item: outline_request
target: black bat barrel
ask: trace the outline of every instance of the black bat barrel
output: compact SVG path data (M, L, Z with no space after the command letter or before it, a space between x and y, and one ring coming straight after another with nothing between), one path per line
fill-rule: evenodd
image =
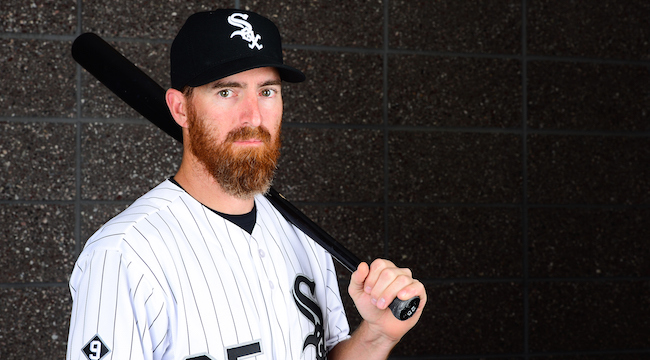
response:
M79 64L121 99L143 116L178 141L182 143L182 133L181 128L173 119L165 101L165 90L147 75L100 37L93 33L84 33L75 39L72 46L72 56Z

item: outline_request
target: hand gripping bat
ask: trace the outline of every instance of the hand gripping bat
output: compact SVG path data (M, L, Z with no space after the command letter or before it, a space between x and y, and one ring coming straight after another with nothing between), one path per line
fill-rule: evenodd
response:
M72 56L79 64L102 83L110 90L143 116L166 133L182 143L182 131L171 115L165 101L165 90L158 84L104 40L94 33L85 33L76 38L72 46ZM339 262L351 272L355 271L361 262L359 258L339 243L275 190L271 188L266 196L276 209L290 222L311 238L326 250ZM408 300L401 300L397 298L388 306L397 319L404 320L410 318L419 306L420 298L416 296Z

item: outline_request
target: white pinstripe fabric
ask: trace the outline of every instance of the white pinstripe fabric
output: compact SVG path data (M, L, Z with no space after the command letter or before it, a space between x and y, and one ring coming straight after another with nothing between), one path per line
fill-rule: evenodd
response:
M261 196L256 197L257 222L251 235L203 206L176 185L165 181L106 224L89 239L76 264L70 280L70 287L73 300L67 359L88 359L81 349L97 334L110 351L101 359L182 359L203 354L213 359L226 359L226 348L260 341L262 354L251 358L258 359L316 359L314 346L303 347L305 338L314 330L314 326L298 309L292 295L296 275L303 275L317 283L313 299L323 311L326 344L328 349L349 336L349 328L341 302L332 259L328 253L292 226ZM306 285L301 293L309 294Z

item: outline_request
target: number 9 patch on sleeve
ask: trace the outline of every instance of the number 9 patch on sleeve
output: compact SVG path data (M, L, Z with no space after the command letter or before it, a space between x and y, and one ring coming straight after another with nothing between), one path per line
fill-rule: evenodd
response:
M90 360L99 360L103 358L107 354L111 351L105 344L98 334L83 347L82 351L86 356Z

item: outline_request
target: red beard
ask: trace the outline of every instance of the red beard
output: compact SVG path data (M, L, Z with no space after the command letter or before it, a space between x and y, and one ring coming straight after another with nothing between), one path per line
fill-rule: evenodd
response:
M276 139L272 141L270 132L263 127L244 127L232 130L227 136L223 143L218 143L205 126L206 119L199 119L194 108L190 106L188 117L188 128L190 140L189 149L222 188L230 195L244 199L250 198L257 194L266 193L270 187L275 173L280 152L280 132L278 128ZM254 138L264 142L261 146L238 149L234 146L234 142Z

